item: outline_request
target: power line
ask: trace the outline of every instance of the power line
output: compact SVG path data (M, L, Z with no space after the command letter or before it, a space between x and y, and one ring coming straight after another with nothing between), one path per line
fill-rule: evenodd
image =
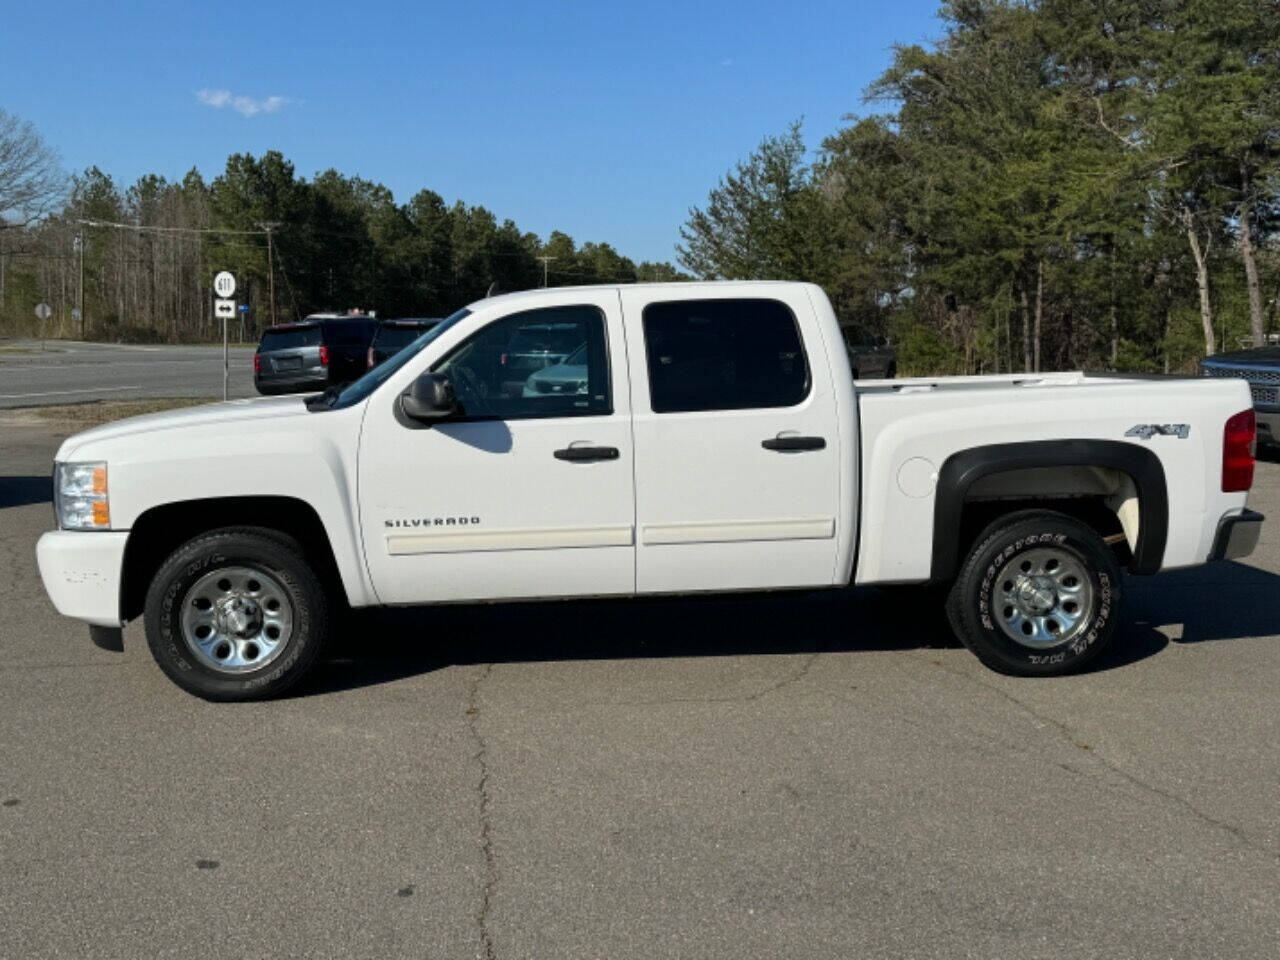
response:
M239 230L227 228L203 228L169 227L156 226L87 219L77 219L77 223L85 226L109 228L142 232L198 234L219 234L260 236L267 232L263 229L251 230Z

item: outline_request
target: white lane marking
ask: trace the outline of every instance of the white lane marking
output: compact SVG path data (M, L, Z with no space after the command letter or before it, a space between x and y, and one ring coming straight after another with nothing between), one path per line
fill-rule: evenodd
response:
M12 394L0 394L0 400L33 398L77 394L112 392L143 389L140 385L94 388L32 393Z
M106 360L56 364L44 364L40 365L20 362L8 363L0 360L0 367L17 371L64 369L74 368L83 369L98 366L108 366L113 369L124 367L136 367L140 366L161 369L156 362L115 362ZM200 363L209 362L202 359L184 359L182 360L166 360L160 362L166 365ZM233 367L238 365L249 366L250 362L247 358L233 357L230 362ZM216 365L209 363L209 369L221 369L221 357Z
M158 352L169 350L181 351L187 349L180 345L172 346L127 345L119 344L52 340L45 341L29 340L18 343L26 349L41 343L41 352L91 353L95 351Z

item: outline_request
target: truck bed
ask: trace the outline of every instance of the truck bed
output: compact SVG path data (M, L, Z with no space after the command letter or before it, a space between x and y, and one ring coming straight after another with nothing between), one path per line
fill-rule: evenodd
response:
M856 582L912 582L930 576L931 551L919 547L933 538L935 487L947 458L959 451L987 445L1085 440L1110 440L1138 445L1156 454L1168 478L1168 516L1174 517L1160 567L1164 569L1203 563L1209 554L1219 517L1243 507L1241 495L1220 492L1223 427L1229 417L1252 406L1245 382L1205 378L1093 375L1076 372L867 381L855 383L863 463L876 465L874 471L863 470L862 503ZM1169 427L1171 431L1143 433L1143 426Z

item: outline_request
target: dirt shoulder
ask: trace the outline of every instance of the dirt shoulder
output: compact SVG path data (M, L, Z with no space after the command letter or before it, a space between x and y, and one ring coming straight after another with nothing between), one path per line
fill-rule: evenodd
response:
M129 417L215 402L207 398L151 398L137 400L97 401L0 410L0 422L11 424L36 425L44 424L75 432Z

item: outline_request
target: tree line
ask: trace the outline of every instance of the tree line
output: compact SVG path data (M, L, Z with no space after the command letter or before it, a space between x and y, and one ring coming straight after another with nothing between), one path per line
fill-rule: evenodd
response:
M812 280L826 288L851 339L890 338L904 373L972 373L1086 367L1155 371L1191 371L1200 356L1273 337L1280 321L1280 0L946 0L937 43L895 47L891 64L864 94L865 109L808 151L799 124L773 137L727 173L680 229L679 265L698 277ZM49 153L30 128L0 110L0 332L36 332L31 306L43 300L55 309L39 333L77 336L70 309L83 298L85 335L123 339L205 340L216 336L209 284L219 268L236 272L252 329L321 309L376 308L384 315L440 315L489 291L566 284L678 279L686 276L668 263L633 263L606 243L578 243L557 231L544 240L485 210L424 190L398 204L386 186L328 169L307 181L282 154L233 155L212 182L193 170L178 182L148 174L124 189L96 167L79 174L58 194Z
M667 263L633 262L607 243L576 243L568 234L555 230L545 240L480 206L446 200L426 188L401 205L384 185L330 170L304 179L281 153L270 151L261 156L234 154L211 182L194 169L177 181L149 173L124 189L96 166L68 179L60 204L51 208L45 195L38 216L24 215L12 201L0 229L0 333L139 341L208 341L221 337L221 322L212 317L212 277L221 269L238 276L237 300L250 306L243 335L250 338L270 322L286 322L321 310L376 309L381 316L443 316L493 289L516 290L540 286L679 279L686 276ZM49 320L37 321L32 308L43 301L54 310ZM83 302L79 322L72 312Z
M891 337L904 371L967 373L1085 367L1184 372L1204 355L1264 340L1277 331L1280 265L1280 4L1276 0L951 0L940 7L945 30L936 44L902 46L864 96L869 112L852 116L810 156L798 125L772 138L726 175L682 228L681 264L703 277L804 279L822 284L855 337Z

